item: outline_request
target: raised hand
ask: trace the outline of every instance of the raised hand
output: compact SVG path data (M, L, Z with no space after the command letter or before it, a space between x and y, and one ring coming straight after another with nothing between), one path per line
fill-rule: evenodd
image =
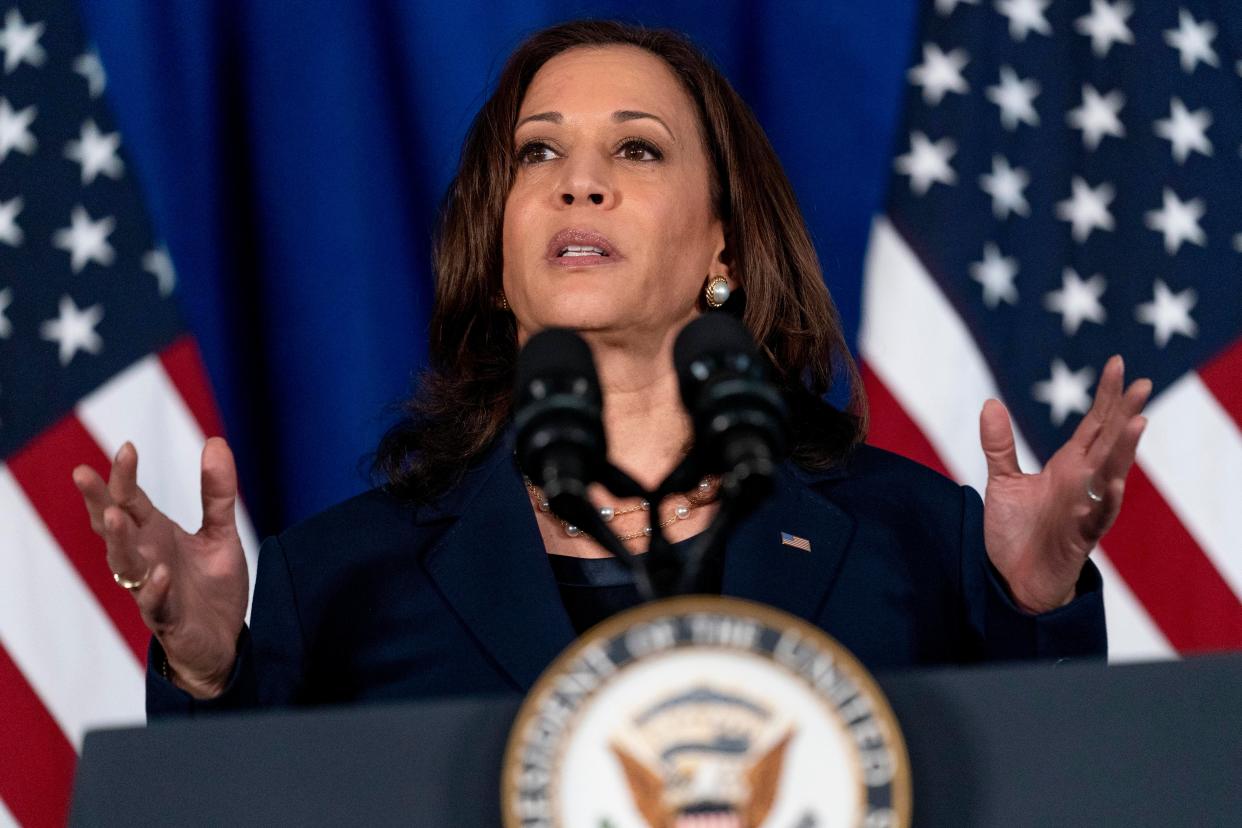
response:
M1069 440L1052 456L1039 474L1023 474L1019 468L1011 423L1004 405L994 399L986 402L980 416L981 445L987 460L988 480L985 496L984 537L989 558L1005 579L1015 601L1028 612L1046 612L1069 602L1087 556L1116 519L1121 507L1125 484L1146 420L1140 413L1152 390L1151 381L1140 378L1124 389L1124 366L1120 356L1114 356L1105 364L1092 406Z
M235 520L237 477L232 453L223 438L210 438L203 450L201 478L203 525L193 534L188 533L156 508L137 484L137 451L128 441L116 454L107 483L88 465L74 468L73 481L83 495L93 530L106 541L108 563L118 582L132 593L144 620L163 646L176 683L199 699L217 696L224 688L236 657L236 641L243 625L248 595L247 567Z

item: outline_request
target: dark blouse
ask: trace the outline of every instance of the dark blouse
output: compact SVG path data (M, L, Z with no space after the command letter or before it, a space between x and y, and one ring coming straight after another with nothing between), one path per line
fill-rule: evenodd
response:
M555 554L548 555L561 598L576 633L580 634L613 615L642 603L632 572L626 563L616 557L598 558L584 558ZM672 549L683 561L697 537L696 535L671 545ZM719 584L713 584L713 591L719 593Z

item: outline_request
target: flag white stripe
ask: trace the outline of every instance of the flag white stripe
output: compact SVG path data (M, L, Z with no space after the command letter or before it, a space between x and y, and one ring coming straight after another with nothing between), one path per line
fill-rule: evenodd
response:
M144 674L134 655L57 544L5 463L0 465L0 570L0 641L76 751L80 750L85 731L94 727L141 723L144 719Z
M1151 402L1145 413L1150 421L1138 448L1138 463L1237 597L1242 597L1242 432L1195 372L1178 379Z
M5 805L3 799L0 799L0 828L19 828L17 821L9 811Z
M242 501L239 496L236 507L236 518L239 535L247 561L248 579L248 599L245 620L248 625L250 620L254 594L254 589L257 573L257 562L260 546L252 524L245 509Z
M108 456L112 456L127 439L133 443L139 454L138 482L157 507L186 530L194 533L202 523L200 488L201 455L205 436L158 358L152 355L134 364L79 402L76 412L80 421ZM249 519L239 498L237 508L238 529L247 558L252 597L257 564L258 544Z
M978 416L984 400L999 396L995 381L966 326L921 262L884 215L874 221L867 253L859 347L863 358L932 445L954 477L983 492L986 485L986 465L978 441ZM1170 646L1128 588L1116 588L1121 579L1107 562L1105 599L1110 639L1110 659L1150 658L1173 654ZM1041 467L1015 425L1015 440L1022 470L1035 473Z
M986 463L979 444L978 419L985 400L1000 397L996 384L966 325L886 217L879 216L873 224L867 256L863 296L863 318L859 338L862 356L935 448L954 478L983 492L986 486ZM1025 472L1037 471L1041 466L1018 433L1016 439L1019 461Z
M1104 548L1098 548L1091 558L1100 570L1104 583L1104 599L1109 641L1109 662L1116 663L1157 660L1177 658L1178 654L1142 608L1141 604L1113 566Z
M133 442L139 453L138 482L161 510L188 531L195 531L201 524L202 511L197 477L187 480L187 469L197 473L203 441L191 414L167 378L157 357L148 356L123 371L79 402L76 411L78 418L107 455L111 458L126 440Z

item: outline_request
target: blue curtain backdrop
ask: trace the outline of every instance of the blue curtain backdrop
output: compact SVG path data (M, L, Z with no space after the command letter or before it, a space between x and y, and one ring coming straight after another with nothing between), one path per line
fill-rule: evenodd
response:
M178 271L180 304L201 347L241 469L243 490L261 532L272 532L367 487L364 462L423 363L431 292L429 241L438 204L455 167L461 140L509 51L534 30L568 18L607 17L685 31L719 64L761 120L792 178L852 341L858 322L862 260L871 215L880 207L917 11L915 0L792 2L592 2L459 3L364 0L81 0L87 26L109 76L108 94L158 231L166 240Z

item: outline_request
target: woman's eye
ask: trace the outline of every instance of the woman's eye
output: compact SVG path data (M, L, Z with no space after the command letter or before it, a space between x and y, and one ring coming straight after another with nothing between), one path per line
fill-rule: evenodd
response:
M663 156L659 149L647 142L637 139L629 139L622 144L618 152L625 160L645 162L662 160Z
M525 144L519 149L517 154L519 163L526 164L539 163L551 160L557 156L554 150L546 143L537 141Z

